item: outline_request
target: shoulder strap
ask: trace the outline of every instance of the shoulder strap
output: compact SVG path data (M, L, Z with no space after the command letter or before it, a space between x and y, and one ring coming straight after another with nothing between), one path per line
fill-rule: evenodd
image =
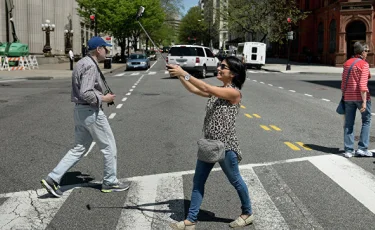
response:
M350 74L351 71L355 63L356 63L361 60L363 59L358 58L354 61L353 62L350 67L347 74L345 88L344 86L343 94L344 96L345 89L346 91L348 81Z
M113 93L112 92L107 83L105 78L98 65L97 66L97 62L90 56L92 55L87 55L93 62L96 66L98 71L100 74L100 76L106 88L109 93Z

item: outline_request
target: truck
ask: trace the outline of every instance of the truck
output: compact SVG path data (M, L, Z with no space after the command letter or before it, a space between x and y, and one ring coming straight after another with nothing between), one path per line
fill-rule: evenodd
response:
M241 61L244 56L244 63L248 68L254 67L257 69L261 69L261 67L265 64L266 56L266 45L265 43L257 42L245 42L243 43L238 43L237 51L236 53L236 57L240 59Z
M0 42L0 56L14 57L27 56L29 55L29 48L27 44L24 44L20 42L16 34L12 11L13 11L14 7L13 0L6 0L5 3L7 13L6 17L8 18L9 16L9 22L10 20L12 30L13 42ZM7 19L5 23L8 23ZM14 63L10 63L11 65Z

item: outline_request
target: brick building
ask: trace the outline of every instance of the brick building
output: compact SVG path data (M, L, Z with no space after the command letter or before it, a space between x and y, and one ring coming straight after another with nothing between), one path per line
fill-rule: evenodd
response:
M336 66L341 66L347 59L353 55L353 44L357 41L365 41L370 47L370 52L367 59L371 66L374 67L374 45L375 37L373 33L375 29L374 16L374 1L364 0L297 0L301 10L311 12L307 18L299 23L300 24L292 29L295 31L295 36L292 42L291 59L297 61L306 62L308 53L313 56L312 62L326 64ZM285 49L277 51L284 54Z

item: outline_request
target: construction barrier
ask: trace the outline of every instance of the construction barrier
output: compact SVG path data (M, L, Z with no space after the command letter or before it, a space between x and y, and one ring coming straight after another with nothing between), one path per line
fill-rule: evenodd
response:
M10 71L17 70L30 70L36 68L40 69L35 55L34 55L33 59L30 54L28 57L24 56L18 57L0 57L0 69L1 71L6 70ZM18 66L11 66L10 67L9 62L14 62L16 61L18 62Z

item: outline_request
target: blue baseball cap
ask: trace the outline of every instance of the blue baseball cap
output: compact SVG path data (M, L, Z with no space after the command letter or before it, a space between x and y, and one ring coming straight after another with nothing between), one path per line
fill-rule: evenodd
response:
M97 48L98 47L106 46L111 47L112 45L106 42L100 37L95 37L95 36L91 38L88 42L88 50L93 50Z

